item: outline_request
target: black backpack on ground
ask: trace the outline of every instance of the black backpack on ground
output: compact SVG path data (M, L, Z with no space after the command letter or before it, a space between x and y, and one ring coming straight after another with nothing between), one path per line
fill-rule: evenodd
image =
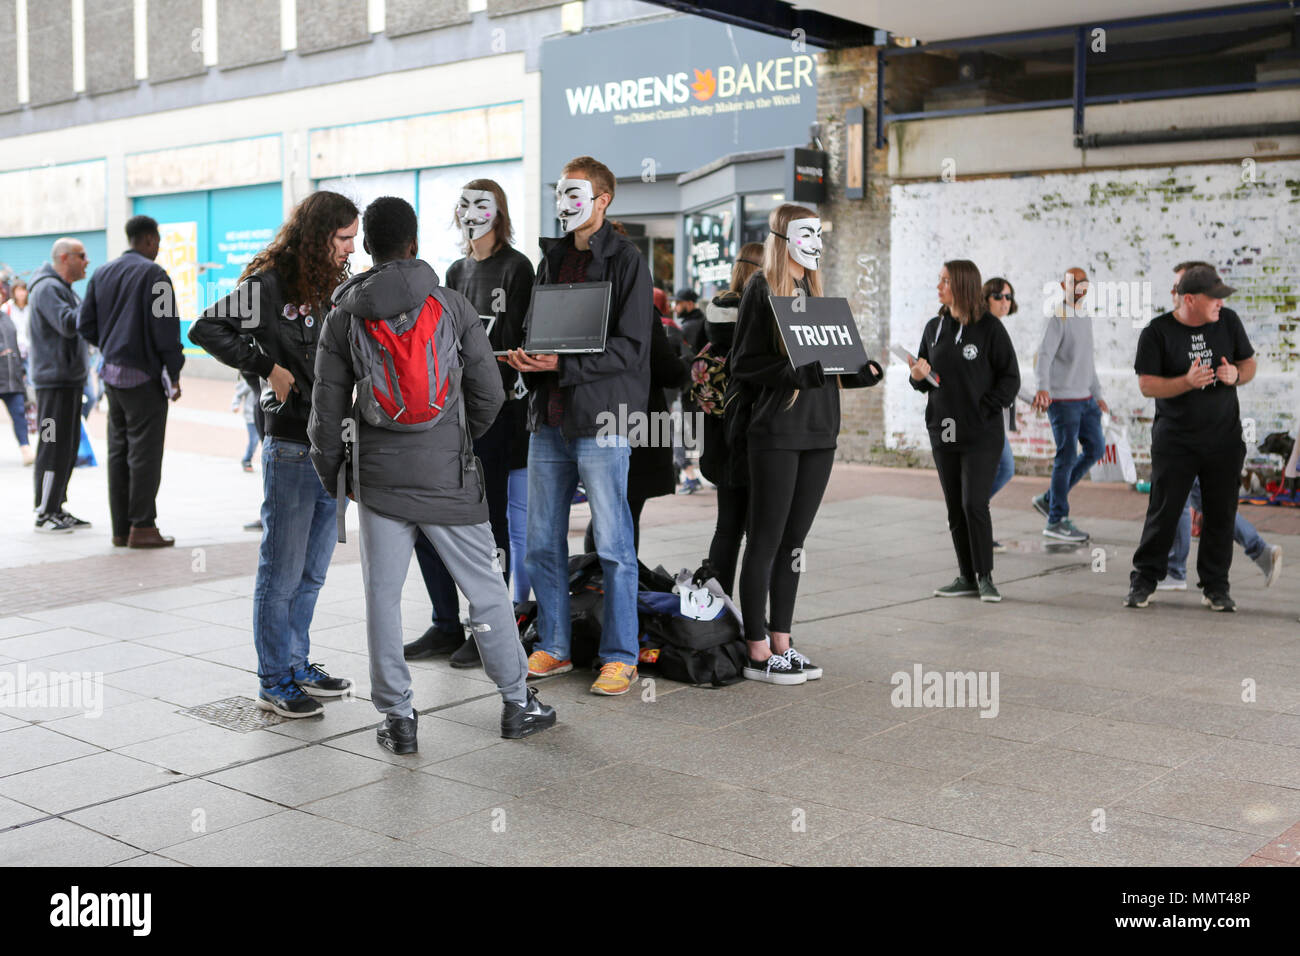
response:
M724 686L742 680L747 653L739 622L730 612L725 611L712 621L697 620L675 613L646 611L646 602L639 602L641 626L646 644L659 651L654 667L665 678L695 685ZM675 580L660 569L649 571L643 569L641 585L642 591L671 592ZM693 577L696 584L715 576L711 567L702 566ZM670 602L662 602L662 606L671 606Z
M724 613L714 621L700 621L673 615L642 615L642 625L651 645L659 644L659 653L655 666L659 674L668 679L696 685L725 686L741 680L747 652L738 624L730 614Z

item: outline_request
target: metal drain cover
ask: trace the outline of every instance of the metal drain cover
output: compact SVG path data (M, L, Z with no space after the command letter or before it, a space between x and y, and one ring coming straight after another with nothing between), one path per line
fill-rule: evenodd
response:
M193 717L235 732L246 733L284 722L285 718L277 714L259 709L255 701L247 697L237 696L180 710L178 713Z

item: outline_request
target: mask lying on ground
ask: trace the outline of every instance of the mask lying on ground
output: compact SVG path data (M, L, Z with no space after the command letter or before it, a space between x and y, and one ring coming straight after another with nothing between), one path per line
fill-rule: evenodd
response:
M490 191L485 190L463 189L455 209L455 216L467 240L473 240L481 237L492 230L498 210L494 194Z
M822 230L820 218L802 218L790 221L784 236L791 258L806 269L817 270L823 247L821 235Z
M560 179L556 186L556 197L557 217L565 233L573 232L590 220L594 206L594 198L590 181L582 179Z

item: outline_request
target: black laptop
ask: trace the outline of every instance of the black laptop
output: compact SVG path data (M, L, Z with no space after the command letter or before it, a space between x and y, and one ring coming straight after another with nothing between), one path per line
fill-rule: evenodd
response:
M534 285L523 348L529 354L579 354L604 352L606 342L613 285L607 281L596 282Z

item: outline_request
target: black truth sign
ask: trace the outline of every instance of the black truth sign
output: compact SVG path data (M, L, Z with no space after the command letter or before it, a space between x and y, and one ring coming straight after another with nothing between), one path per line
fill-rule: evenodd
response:
M812 361L821 361L825 374L856 374L868 360L854 319L846 299L805 296L786 297L769 296L780 334L793 367L797 368Z

